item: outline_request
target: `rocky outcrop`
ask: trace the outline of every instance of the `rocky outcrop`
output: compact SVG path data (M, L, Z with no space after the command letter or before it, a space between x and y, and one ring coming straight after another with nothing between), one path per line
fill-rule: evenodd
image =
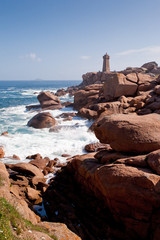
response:
M83 187L87 192L91 192L109 208L116 222L120 224L121 228L118 239L150 239L159 240L158 236L160 224L159 219L160 190L159 186L160 176L155 174L147 164L144 166L130 166L126 163L120 163L117 161L111 164L100 164L95 157L88 154L89 155L78 156L73 159L70 167L74 169L74 177ZM145 156L144 160L148 158L150 156ZM104 222L104 228L108 223Z
M38 226L46 228L51 235L53 236L53 235L59 240L81 240L81 238L79 237L71 231L69 230L65 224L61 223L44 222L40 223L39 222Z
M98 81L98 84L100 80L102 75L102 72L96 73L98 72L89 72L87 73L82 75L83 81L80 86L85 86L89 85L94 84Z
M99 142L95 142L97 143L91 143L86 145L84 149L86 150L84 151L91 152L96 152L102 150L111 150L111 148L109 144L103 144Z
M132 74L132 76L130 76L130 79L125 76L124 74L120 73L112 73L114 74L110 74L107 80L104 84L103 88L104 94L104 98L105 96L106 101L109 101L119 97L123 95L128 96L133 96L136 94L137 88L137 82L138 80L135 74Z
M154 69L157 69L158 68L158 64L154 61L146 63L141 66L142 68L146 68L148 72L150 72Z
M101 211L101 203L96 201L93 196L88 196L84 190L80 188L70 172L64 167L56 176L52 182L50 186L45 193L44 197L44 201L46 212L47 210L48 217L50 221L59 222L64 222L67 226L84 240L93 239L93 240L102 239L105 237L104 232L107 229L102 228L103 222L104 224L104 219L109 218L111 223L112 217L103 209L104 213L104 217L105 218L101 219L99 214L97 214L97 210ZM96 233L99 232L100 234Z
M75 91L74 98L74 107L77 111L78 110L83 107L87 108L88 107L91 105L93 105L97 103L98 103L99 99L99 95L102 88L102 84L92 84L94 85L87 86L83 89L76 92Z
M47 158L37 158L32 160L29 162L29 163L37 167L42 170L44 169L49 162L49 159Z
M120 71L120 73L123 73L125 75L132 73L146 73L147 69L142 67L128 67L124 70Z
M158 77L151 73L151 71L158 69L156 63L149 62L145 66L147 67L135 68L128 68L124 71L107 73L103 72L95 72L87 73L83 75L83 82L79 86L79 90L75 92L74 99L74 108L79 111L79 116L90 119L96 119L101 113L105 111L109 115L116 113L121 113L128 114L134 112L140 115L150 114L154 112L159 113L160 106L159 105L159 93L158 91L160 82ZM119 107L116 109L111 106L116 102L119 104ZM91 111L97 111L97 117L95 112ZM103 105L103 107L100 106Z
M150 76L149 74L145 74L139 73L138 75L137 73L138 81L138 94L142 91L148 91L154 88L156 84L155 77Z
M78 114L77 115L90 120L91 119L95 119L99 116L98 115L97 111L92 110L87 108L81 108L78 112Z
M0 197L2 197L4 198L10 203L14 206L21 215L21 216L30 221L34 224L41 220L40 219L28 206L25 200L24 200L17 194L12 189L12 187L10 183L9 175L4 164L2 163L0 163Z
M18 163L16 164L9 164L8 167L14 171L24 174L26 174L30 176L44 177L43 173L35 166L29 163Z
M10 178L4 164L0 162L0 200L1 200L0 204L5 203L5 205L0 207L6 208L9 202L12 206L11 205L7 213L5 209L1 209L3 213L3 211L7 214L9 227L7 227L7 230L12 232L13 236L11 237L12 234L8 234L4 231L4 239L6 235L12 239L30 239L35 240L44 239L48 240L55 239L64 240L62 239L70 240L72 239L77 240L82 239L69 230L66 225L61 223L43 222L40 221L40 217L35 214L29 207L34 201L36 205L40 197L40 191L33 188L33 185L35 188L35 183L40 183L41 178L33 177L33 182L31 183L32 187L28 185L30 177L17 175L17 172L11 174ZM1 229L5 229L6 225L5 227L2 223ZM28 224L23 220L28 219ZM9 213L11 208L11 214ZM15 216L10 215L15 214ZM33 224L36 225L36 226L31 225ZM30 203L27 201L30 200ZM13 211L13 207L15 208ZM17 209L18 213L16 213Z
M160 186L159 188L160 175L155 173L155 166L160 155L158 151L152 152L147 155L134 155L126 156L121 153L116 152L110 149L96 153L85 154L80 156L78 155L72 158L68 166L60 172L45 193L44 199L48 216L51 221L61 221L66 223L73 230L81 236L83 240L94 239L127 239L134 240L139 239L158 240L160 223L159 215L160 195ZM80 228L78 226L79 222Z
M68 87L67 89L61 88L63 89L58 89L56 93L54 94L59 97L61 96L65 96L63 95L69 94L70 97L73 96L76 91L79 90L79 86L70 86L72 87Z
M65 112L56 117L59 118L67 118L72 117L72 118L76 116L76 113L74 112Z
M48 91L44 92L41 92L37 97L37 98L39 101L42 109L50 109L52 110L57 109L61 109L62 107L60 99L52 93Z
M135 114L124 115L122 114L114 115L102 118L102 120L98 121L94 129L96 135L100 142L105 143L109 143L113 149L117 151L128 152L132 152L141 153L153 151L160 148L160 142L159 138L160 132L159 133L160 125L160 118L158 114L147 115L143 116L138 116Z
M34 227L32 228L39 229L39 231L37 230L29 230L27 229L23 231L20 235L20 238L17 239L38 240L54 240L52 239L61 240L80 240L82 239L68 229L65 224L60 223L42 222L40 223L39 223Z
M137 73L132 73L125 75L121 73L115 73L108 75L107 81L105 81L103 89L104 93L104 96L107 102L108 101L115 99L124 95L125 96L134 96L137 94L137 90L138 92L143 91L147 91L151 89L155 86L155 83L154 78L147 74Z
M30 105L26 106L26 108L29 112L30 110L35 111L40 110L41 106L42 105L39 104L35 105Z
M28 121L27 125L30 127L33 127L38 129L45 128L49 128L53 127L56 123L55 119L52 116L49 112L45 112L43 113L39 113L35 115L32 119Z
M148 154L147 158L147 162L149 166L150 166L153 171L155 171L156 174L160 175L160 150L156 150L158 151L150 152L152 153Z

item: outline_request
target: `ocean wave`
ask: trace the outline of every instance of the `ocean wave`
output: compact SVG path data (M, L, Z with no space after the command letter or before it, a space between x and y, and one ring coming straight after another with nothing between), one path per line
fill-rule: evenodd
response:
M47 156L51 159L58 157L62 162L66 160L60 155L64 154L75 155L84 153L84 146L91 142L97 141L96 137L92 132L88 132L88 127L90 126L91 122L88 121L79 117L74 117L72 121L65 121L61 118L57 118L61 113L66 112L77 112L71 108L65 108L57 110L48 110L56 120L58 124L61 128L59 132L49 132L49 129L36 129L28 127L27 122L38 112L34 111L26 111L26 104L34 104L38 103L37 96L36 96L40 91L45 90L51 90L52 92L56 92L58 88L49 88L49 87L41 89L37 87L33 89L30 87L26 89L6 88L12 92L13 90L12 97L15 97L14 101L9 98L11 96L3 91L4 102L2 102L2 108L0 108L1 119L0 120L0 134L5 131L8 131L8 136L0 136L0 145L4 145L5 158L0 160L9 163L18 162L9 158L14 154L18 155L22 161L27 162L29 161L25 158L29 155L40 153L43 157ZM59 98L62 102L67 101L73 101L73 97L70 98L68 94ZM8 98L9 102L6 104Z

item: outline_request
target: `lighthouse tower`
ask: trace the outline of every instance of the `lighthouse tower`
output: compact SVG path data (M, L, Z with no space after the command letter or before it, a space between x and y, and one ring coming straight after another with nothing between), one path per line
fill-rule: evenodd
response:
M103 67L102 72L105 72L110 73L110 69L109 58L110 58L108 54L106 53L103 57Z

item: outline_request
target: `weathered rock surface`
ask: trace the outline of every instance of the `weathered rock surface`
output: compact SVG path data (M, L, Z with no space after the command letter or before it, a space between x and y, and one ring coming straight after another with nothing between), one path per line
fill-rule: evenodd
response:
M102 73L93 72L89 72L87 73L82 75L83 81L81 84L83 86L85 86L90 85L95 83L98 79L97 79L99 75L99 79L101 77Z
M29 199L32 200L37 200L40 196L40 192L30 187L27 187L27 194Z
M73 103L68 101L67 102L63 102L62 105L64 107L73 107Z
M101 144L103 143L95 142L97 143L92 143L88 144L85 146L85 150L88 152L94 152L106 149L107 150L111 150L111 149L110 145L106 144Z
M9 164L8 167L14 171L24 174L26 174L30 176L44 177L43 173L35 166L29 163L18 163L16 164Z
M90 119L95 119L95 114L87 114L91 111L96 111L98 117L102 112L107 110L109 115L116 113L121 113L128 114L134 112L140 115L150 114L154 112L160 114L159 98L159 86L160 82L159 78L152 74L153 71L159 71L160 75L160 66L158 69L156 63L147 63L147 68L142 67L140 68L127 68L126 70L119 72L114 72L108 73L98 72L92 73L94 72L87 73L83 75L83 82L79 86L79 90L75 93L74 102L74 108L79 110L79 116ZM119 102L119 107L116 109L111 107L113 102L115 105L115 102ZM105 109L107 104L110 104L109 109ZM156 98L152 102L148 102L154 97ZM101 86L98 91L97 85ZM135 99L135 103L133 104L134 99ZM127 100L124 102L124 98ZM102 108L101 105L105 105ZM152 70L148 70L152 68Z
M98 102L99 100L99 95L102 88L102 84L94 84L87 86L83 89L79 90L80 91L75 92L74 97L74 107L77 111L78 110L83 107L87 107L86 108L92 104L94 104Z
M115 152L110 150L111 151L105 150L101 150L103 151L98 151L100 152L96 153L94 157L97 159L98 159L99 163L105 164L109 164L117 160L118 159L123 159L127 157L127 156L119 152Z
M30 111L31 110L39 110L41 107L41 105L39 104L35 105L30 105L26 106L26 109Z
M123 95L128 96L134 96L136 93L138 85L133 81L128 80L124 74L120 73L112 73L114 74L110 74L107 80L104 84L103 88L104 94L104 98L105 96L106 101L109 101L119 97ZM135 76L134 77L135 79Z
M42 222L37 225L44 227L48 230L50 234L55 236L59 239L57 240L80 240L82 239L68 229L66 225L62 223L58 223L46 222Z
M65 239L72 240L72 239L76 240L80 240L81 238L69 230L65 224L59 223L44 222L40 222L40 217L39 217L29 208L27 202L21 198L23 197L19 195L20 191L18 190L20 190L19 185L15 184L11 186L10 182L9 175L4 164L0 162L0 198L2 197L6 199L10 204L14 206L22 217L32 222L32 224L35 224L40 227L38 231L31 229L27 226L27 230L25 226L23 226L20 233L18 236L14 232L15 239L30 239L35 240L44 239L49 240L54 239L48 235L49 234L42 232L46 229L50 235L54 236L57 239L61 240ZM39 191L36 190L26 185L26 193L31 201L35 201L35 200L39 199ZM35 182L39 182L38 178ZM16 222L13 224L17 224ZM40 229L43 228L43 230Z
M130 156L126 158L119 159L114 162L115 164L120 163L120 164L124 164L135 167L140 167L144 168L149 167L149 166L146 159L146 155L140 155L136 156Z
M158 234L160 225L159 211L160 201L160 177L152 172L148 167L144 168L142 165L139 169L136 165L134 167L125 165L126 164L116 162L111 164L99 164L93 156L87 154L82 156L76 156L69 165L74 169L73 173L76 181L78 181L86 192L91 192L109 208L116 222L120 224L121 231L124 235L115 239L151 239L158 240L159 238ZM104 222L104 228L108 222Z
M146 68L148 71L152 71L153 69L157 69L158 65L155 61L151 61L153 62L149 62L142 65L142 68Z
M1 197L5 198L8 202L12 204L22 216L23 217L28 220L35 224L39 221L40 221L40 218L32 211L31 210L28 206L26 202L18 196L10 193L11 188L10 190L10 184L9 175L4 164L2 163L0 163L0 197Z
M52 183L45 193L44 200L45 208L47 212L50 221L59 222L64 222L67 226L84 240L92 239L95 240L100 239L104 239L105 235L104 234L104 230L102 227L105 218L100 219L98 212L97 214L97 209L101 210L100 206L101 206L99 201L95 207L95 203L94 205L95 200L93 196L88 197L86 193L85 193L83 189L81 190L78 185L76 181L72 178L72 174L70 172L66 172L66 168L63 168L62 172L56 175L56 178L52 182ZM107 214L105 210L105 217L109 218L111 223L111 216ZM100 233L100 238L96 237L98 236L97 231Z
M56 117L58 118L62 118L75 117L76 115L76 113L74 112L65 112Z
M42 159L42 156L38 153L36 154L30 155L25 158L28 159L32 159L37 160Z
M76 115L83 117L84 118L91 119L95 119L99 116L98 115L97 111L92 110L87 108L81 108L78 112L78 114Z
M147 162L153 171L155 171L155 173L160 175L160 150L156 150L158 151L150 152L152 153L148 154L147 158Z
M35 159L30 161L29 163L33 165L42 170L45 168L49 161L49 159L47 158L43 158L45 159Z
M55 94L55 95L59 97L59 96L63 96L64 95L69 94L70 97L74 95L74 94L79 88L79 86L73 86L69 87L65 90L64 88L60 89L59 88Z
M147 71L147 69L142 67L128 67L124 70L120 71L120 73L124 73L122 74L127 75L131 73L146 73Z
M106 103L106 104L103 110L104 110L105 114L108 115L116 114L123 113L122 103L121 105L120 101L112 101L114 102L110 102Z
M39 128L37 129L45 128L49 128L54 126L56 122L55 120L49 112L45 112L43 113L39 113L32 118L32 119L28 121L27 125L30 127Z
M153 77L148 74L145 74L139 73L137 74L138 78L138 92L143 91L147 91L153 88L154 88L155 84L156 84L154 80L155 80L155 77Z
M135 114L124 115L123 114L119 114L105 117L101 120L97 121L94 130L97 137L102 143L109 143L113 149L117 151L128 152L134 152L141 153L148 152L156 150L160 148L160 116L157 114L152 114L143 116L139 116Z
M55 110L53 109L58 109L62 108L61 102L59 98L49 91L45 91L47 92L41 92L37 97L37 98L39 101L42 109L50 109Z

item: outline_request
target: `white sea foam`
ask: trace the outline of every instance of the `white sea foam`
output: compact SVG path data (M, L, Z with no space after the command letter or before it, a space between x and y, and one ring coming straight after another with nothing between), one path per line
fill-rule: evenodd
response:
M9 157L15 154L19 156L21 160L27 162L26 157L33 154L40 153L43 157L47 156L53 160L56 156L63 162L65 159L60 156L63 154L67 154L72 155L82 154L85 145L91 142L97 141L97 140L94 134L88 131L88 126L91 124L86 120L76 117L71 121L63 121L63 119L57 119L59 125L63 126L59 132L51 132L47 129L36 129L27 127L27 123L37 112L32 112L26 111L24 104L23 106L11 107L0 109L1 118L0 121L0 133L7 131L9 132L9 136L0 136L0 145L4 145L5 158L0 160L9 163L17 162L15 160L11 160ZM59 115L65 111L76 112L69 108L63 108L65 109L50 111L52 110L48 111L55 117Z
M28 89L24 90L25 89L21 90L21 95L26 95L24 96L29 95L37 95L42 91L50 91L47 89L42 89L44 90L40 89L42 90L38 89ZM57 89L58 88L54 88L50 90L51 92L56 93ZM68 95L64 96L67 97L68 97ZM64 97L63 95L62 98ZM64 89L66 89L65 87Z

